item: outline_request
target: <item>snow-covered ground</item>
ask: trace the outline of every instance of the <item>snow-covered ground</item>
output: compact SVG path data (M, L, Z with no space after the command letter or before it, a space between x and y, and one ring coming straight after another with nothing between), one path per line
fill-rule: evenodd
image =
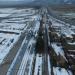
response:
M74 50L75 46L74 48L75 44L75 26L73 25L71 25L62 21L61 21L50 16L50 19L49 19L52 24L51 26L54 30L52 31L59 35L61 36L57 37L57 39L56 40L58 39L58 41L57 41L52 42L51 45L55 53L58 57L62 56L63 57L62 59L63 61L63 58L68 62L72 64L67 66L71 67L69 66L73 65L72 62L75 58L74 52L75 54L75 48ZM54 75L73 75L71 70L67 68L67 69L63 67L55 66L57 67L53 67L53 69ZM61 38L59 42L59 38L62 36L64 40L62 42ZM74 49L72 50L68 49L70 48ZM72 16L69 14L68 14L68 15ZM59 63L59 60L58 61Z
M75 27L73 24L71 27L71 25L59 20L54 18L50 16L52 18L48 19L52 22L52 25L51 25L54 29L55 27L57 31L59 28L59 32L57 32L61 35L65 35L65 37L68 37L73 38L72 35L75 35L75 31L73 31ZM57 30L57 28L58 28L58 29ZM72 31L72 29L73 29L73 30Z
M20 36L20 35L13 34L9 34L8 32L8 34L4 33L0 33L0 64L1 64L3 60L9 52L14 45L18 40Z
M36 24L35 28L36 32L37 32L39 28L38 24L39 25L38 21L39 19L39 15L35 14L39 11L37 10L36 10L33 8L21 8L23 9L19 8L5 8L1 9L0 7L0 17L2 18L0 22L0 64L3 63L4 58L5 58L11 49L18 40L22 33L23 32L27 31L27 29L31 27L30 23L31 25L31 22L35 22L36 20ZM16 34L17 33L19 34Z
M66 68L57 67L53 67L53 69L54 75L72 75L72 72L68 70L64 69Z
M63 50L62 46L59 45L58 47L57 43L53 43L51 44L54 50L58 57L60 54L67 62L66 56L65 58L65 54Z
M39 11L34 9L28 8L30 9L26 8L28 9L17 9L20 11L17 11L11 15L10 15L8 19L1 20L3 21L0 23L0 26L3 28L0 30L4 31L4 30L8 31L9 30L11 32L20 33L18 35L22 34L21 33L21 32L25 32L26 33L25 36L25 40L23 42L21 47L16 55L15 59L14 60L10 66L9 71L8 69L7 75L11 75L12 71L13 73L12 69L14 69L14 66L17 61L17 58L20 57L19 55L21 51L25 53L24 54L22 58L22 61L21 61L17 71L17 74L15 75L25 75L23 74L27 75L31 75L32 73L33 64L35 55L34 52L34 48L36 41L36 37L39 30L40 25L40 21L41 17L40 16L37 12ZM22 57L22 54L21 55Z
M0 22L0 31L9 31L10 32L11 31L11 32L17 32L18 34L19 32L23 32L23 31L27 24L27 22L32 21L35 19L39 18L37 17L38 15L35 14L35 12L37 12L37 10L35 10L33 8L29 8L29 9L16 9L16 8L13 8L12 9L10 8L8 9L7 8L3 10L3 9L0 10L1 14L2 17L6 18L6 19L1 20L1 22ZM4 11L4 10L8 10L8 11ZM10 11L12 11L10 12ZM11 12L13 12L11 13ZM9 15L9 14L11 14ZM8 11L9 11L9 12ZM34 14L35 14L35 15ZM35 16L35 17L34 17Z
M34 53L34 45L36 42L34 38L32 37L29 42L24 55L20 66L18 71L17 75L25 75L23 74L31 75L33 63L35 54ZM27 69L28 69L28 71L24 71ZM28 66L27 67L27 65L28 65Z
M0 31L2 31L13 32L18 33L23 32L27 25L25 24L21 24L9 23L3 23L1 24L0 25Z
M37 54L36 57L35 67L34 71L34 75L39 75L37 74L42 75L42 62L43 64L42 59L42 55L41 54Z

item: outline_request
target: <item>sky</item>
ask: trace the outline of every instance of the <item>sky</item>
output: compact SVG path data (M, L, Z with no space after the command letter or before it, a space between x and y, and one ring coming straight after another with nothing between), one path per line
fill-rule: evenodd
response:
M10 1L8 2L13 1L23 1L27 2L31 1L30 2L35 0L0 0L1 1L3 2Z
M21 2L31 2L35 0L0 0L0 5L2 3L6 4L4 3L11 3L12 2L13 4L14 1L18 3ZM15 3L14 2L14 4L15 4Z
M34 1L32 0L0 0L1 1Z
M30 2L31 3L38 4L44 4L42 3L47 4L71 4L75 3L75 0L0 0L0 5L12 5L16 4L14 5L18 4L22 4L20 5L25 4L26 4ZM15 2L14 3L14 1L15 1ZM35 2L36 3L34 3L34 2Z

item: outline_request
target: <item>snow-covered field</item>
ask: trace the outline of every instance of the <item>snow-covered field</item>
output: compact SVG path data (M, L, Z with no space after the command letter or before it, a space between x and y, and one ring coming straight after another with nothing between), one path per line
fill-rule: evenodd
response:
M66 56L65 58L65 54L63 50L62 46L58 46L57 43L52 43L52 46L54 50L58 57L60 54L67 62Z
M0 26L0 31L4 31L17 33L23 32L25 28L27 25L25 24L21 24L9 23L1 23Z
M54 75L72 75L71 71L64 69L66 68L57 67L53 67Z
M5 8L1 9L0 7L0 15L1 19L0 24L0 64L2 64L4 59L13 47L20 37L22 33L26 32L24 31L28 31L27 30L30 26L30 24L31 22L39 20L38 18L39 16L35 14L38 12L38 11L32 8L22 8L24 9L18 8ZM37 34L38 26L37 25L39 24L35 23L37 24L35 29L37 29L36 32Z
M64 57L65 61L66 61L70 63L71 63L71 65L67 65L70 66L72 68L71 66L75 64L73 64L72 63L75 58L75 26L74 25L70 25L70 24L64 22L54 18L53 18L51 15L49 20L52 22L51 28L53 28L53 32L56 34L58 34L56 38L59 38L55 40L61 40L59 41L55 41L51 43L51 45L55 53L58 57L59 59L60 57L61 55L63 58L62 57L62 61ZM53 69L54 75L73 75L70 69L67 68L67 69L63 67L55 66L57 67L53 67ZM69 14L68 14L68 15L72 16ZM62 35L62 40L61 38ZM57 61L59 62L60 60Z
M40 26L40 19L41 19L40 15L34 15L29 17L29 19L32 19L27 22L27 28L25 30L27 34L25 35L25 40L23 41L23 43L17 54L16 54L16 56L9 69L7 73L7 75L11 75L11 73L14 72L11 70L14 69L14 65L16 66L15 64L17 62L17 58L20 57L19 55L21 51L24 52L24 54L22 58L21 64L19 65L19 68L18 67L17 74L16 75L24 75L25 74L25 75L31 75L32 74L32 69L34 66L33 66L34 58L35 58L34 50L35 49L34 47L36 42L36 38L38 34L37 34ZM28 22L30 22L29 24ZM25 47L23 48L23 46ZM32 17L30 18L30 17ZM24 45L24 44L26 44ZM27 18L28 19L28 18ZM26 20L26 19L25 19ZM32 21L32 22L31 22ZM25 52L24 52L25 51ZM22 56L22 55L21 55ZM42 60L41 60L42 61ZM19 63L19 62L18 62ZM37 63L37 62L36 62ZM13 74L14 74L14 73Z
M57 19L55 19L52 17L49 19L52 23L52 27L56 29L57 31L59 29L59 31L57 33L60 35L65 35L65 37L68 37L73 38L72 35L75 35L74 28L75 30L75 26L73 25L68 24L64 22ZM73 30L72 31L72 29L73 29ZM58 28L58 29L57 29L57 28Z
M18 40L20 36L20 35L13 34L9 34L8 32L8 34L4 33L0 33L0 64L1 64L3 60L9 52L14 45Z

